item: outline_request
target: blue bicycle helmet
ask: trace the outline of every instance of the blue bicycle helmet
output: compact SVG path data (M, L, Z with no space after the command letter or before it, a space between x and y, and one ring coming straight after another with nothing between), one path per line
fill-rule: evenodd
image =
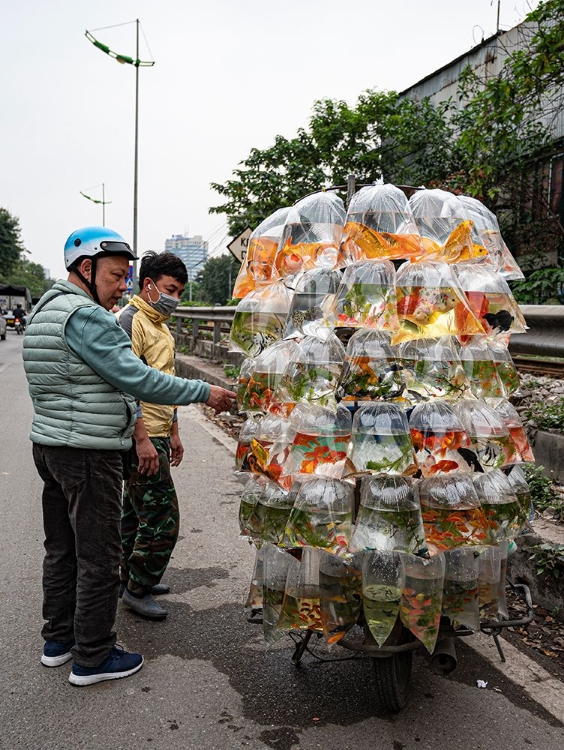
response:
M75 261L82 257L93 257L105 254L121 255L133 260L138 260L131 248L124 238L116 232L106 227L93 226L80 229L73 232L68 238L64 247L64 256L65 266L67 271Z

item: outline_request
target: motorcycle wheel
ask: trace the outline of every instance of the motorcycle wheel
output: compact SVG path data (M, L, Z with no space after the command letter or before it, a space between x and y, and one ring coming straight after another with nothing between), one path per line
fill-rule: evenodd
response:
M376 705L378 713L396 713L402 710L407 705L410 693L413 659L413 651L406 651L397 653L385 658L371 658L376 677ZM402 625L397 637L394 641L396 645L413 642L414 636Z

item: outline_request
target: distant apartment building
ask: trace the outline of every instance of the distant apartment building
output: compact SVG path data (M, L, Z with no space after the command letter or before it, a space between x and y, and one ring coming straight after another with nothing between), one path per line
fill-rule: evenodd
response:
M171 239L166 239L165 244L165 251L173 253L179 257L185 264L187 269L189 280L193 281L204 266L208 258L208 243L201 238L203 237L198 235L191 237L187 237L183 235L173 235Z

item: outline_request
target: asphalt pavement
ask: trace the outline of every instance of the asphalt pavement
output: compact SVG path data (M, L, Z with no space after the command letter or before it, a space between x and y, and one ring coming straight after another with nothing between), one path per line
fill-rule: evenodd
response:
M246 622L242 608L255 556L247 543L238 538L237 512L241 483L232 475L234 444L194 406L180 408L180 428L186 451L184 461L174 474L181 505L181 537L164 580L171 585L171 594L160 599L171 613L165 622L146 621L119 605L116 627L120 643L145 655L145 665L139 673L126 679L76 689L67 682L71 663L51 670L40 665L42 527L40 505L41 484L34 469L28 437L32 411L21 361L22 338L9 330L6 342L0 341L0 551L0 593L3 615L0 619L0 750L139 750L232 750L239 747L308 750L327 747L360 750L491 750L502 745L517 750L560 750L564 745L564 692L549 674L540 674L521 656L508 651L508 663L502 672L489 644L474 636L474 647L459 645L459 668L447 679L431 673L425 656L416 654L411 703L397 716L376 716L374 705L374 673L368 660L357 659L327 664L306 656L298 669L291 664L292 642L286 637L273 651L264 651L260 627ZM477 679L488 683L484 690L476 686Z

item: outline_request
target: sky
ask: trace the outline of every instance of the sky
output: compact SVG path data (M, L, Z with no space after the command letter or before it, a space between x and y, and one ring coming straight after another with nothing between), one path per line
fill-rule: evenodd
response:
M119 64L89 43L83 32L140 19L148 47L141 33L140 59L156 60L153 68L140 68L139 131L138 250L163 250L165 239L175 234L204 235L212 253L221 253L229 240L223 215L209 215L208 208L223 201L210 187L210 182L224 183L253 147L267 148L278 133L291 138L299 127L306 127L315 100L326 97L344 100L353 105L365 89L402 91L496 32L497 0L241 0L95 0L21 0L4 4L0 32L0 205L19 217L23 241L31 260L48 268L53 278L65 276L62 251L68 234L82 226L102 224L102 208L80 196L80 190L101 200L103 182L106 190L106 224L132 242L135 78L134 66ZM135 57L135 23L93 32L95 37L120 53ZM509 29L540 3L533 0L501 0L500 29Z

